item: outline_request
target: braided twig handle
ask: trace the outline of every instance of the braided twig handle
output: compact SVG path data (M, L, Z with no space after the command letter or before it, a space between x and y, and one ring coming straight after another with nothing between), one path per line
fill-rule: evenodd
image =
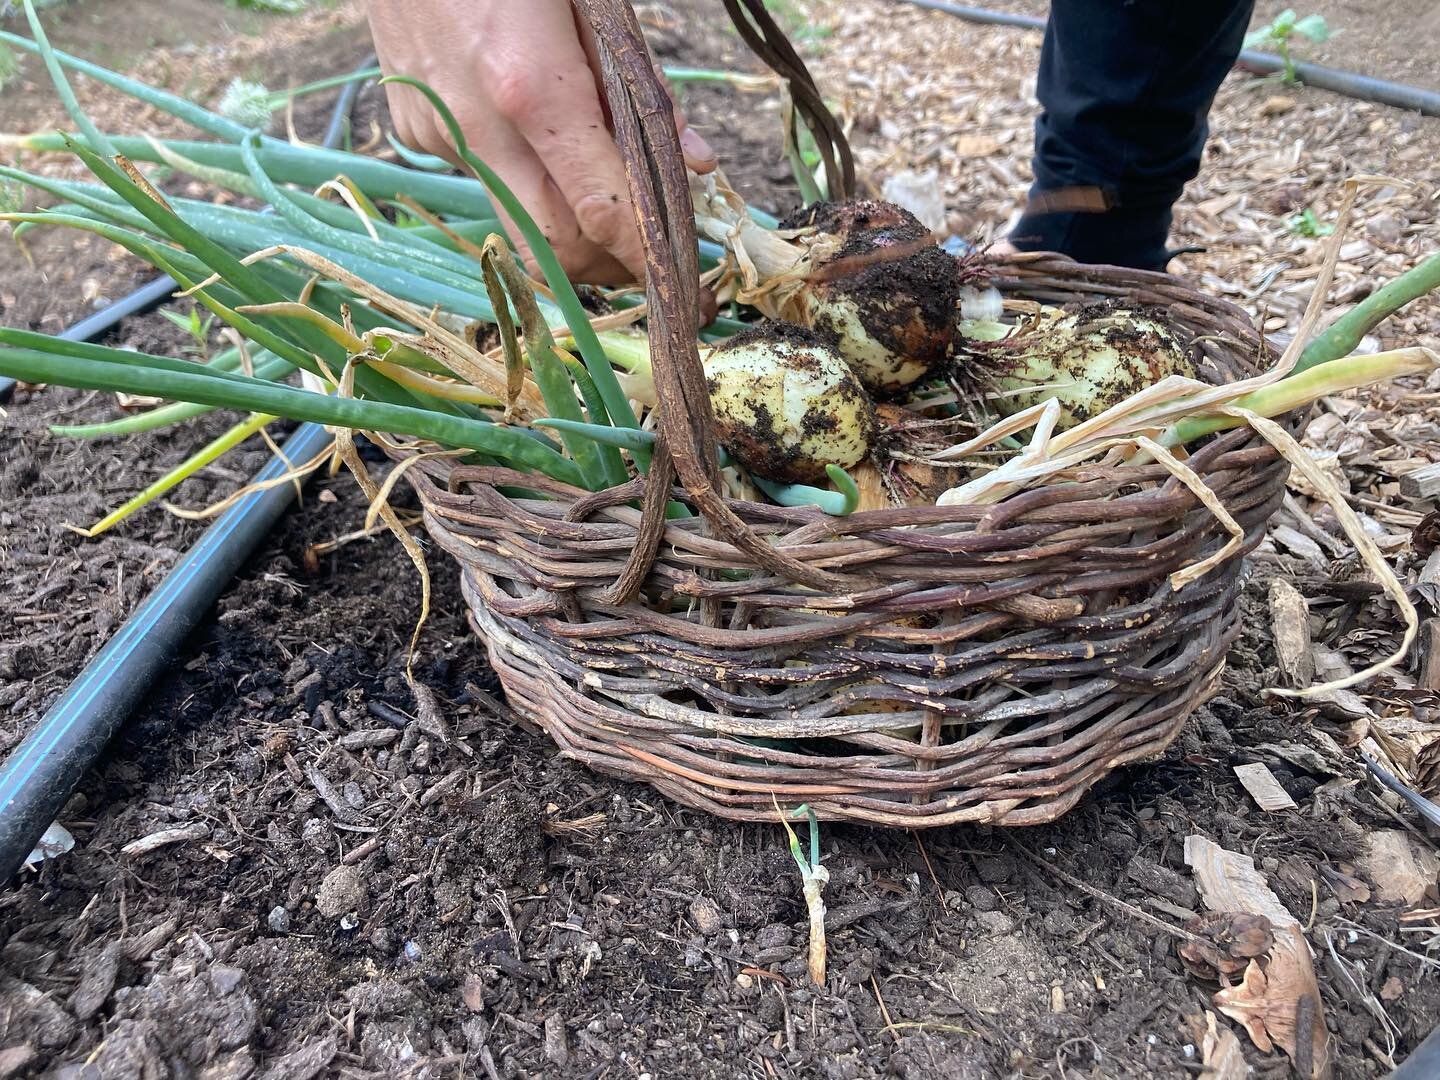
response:
M838 200L854 197L856 181L852 151L841 124L830 111L807 67L781 28L776 24L762 0L724 0L725 7L738 33L756 55L787 83L795 107L802 116L814 137L824 165L829 198Z
M646 256L649 339L662 445L656 459L668 452L679 479L710 527L768 572L826 591L842 589L845 579L779 552L732 511L719 487L715 425L706 381L698 352L699 272L693 208L671 100L652 63L629 0L573 0L593 30L601 62L605 91ZM648 525L609 599L624 601L634 596L653 561L662 533L664 506L671 493L662 468L645 488L644 513Z

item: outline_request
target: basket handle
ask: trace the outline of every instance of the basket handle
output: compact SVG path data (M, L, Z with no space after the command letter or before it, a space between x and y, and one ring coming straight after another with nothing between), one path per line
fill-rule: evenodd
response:
M648 334L663 454L668 451L679 478L707 523L725 540L769 572L818 589L835 590L846 580L779 551L733 512L719 488L716 429L698 349L699 271L693 207L670 97L652 63L629 0L573 0L595 35L607 98L646 257L647 269ZM653 561L660 537L653 533L631 553L631 564L621 577L631 595ZM644 517L657 520L669 495L668 484L646 483Z
M724 0L724 5L738 33L759 59L786 82L795 108L801 115L814 138L824 166L829 198L839 200L854 197L856 184L853 155L842 125L829 109L806 65L783 31L775 22L762 0Z

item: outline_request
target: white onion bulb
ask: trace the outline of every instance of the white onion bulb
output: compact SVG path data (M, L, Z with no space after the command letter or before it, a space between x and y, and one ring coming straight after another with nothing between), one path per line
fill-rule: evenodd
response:
M791 483L823 481L827 463L849 468L864 459L873 447L876 429L874 408L861 385L834 347L812 333L776 322L737 335L712 351L703 362L720 441L740 464L762 478Z
M1072 313L1049 308L1020 322L1001 340L983 342L978 335L962 342L962 360L979 380L999 394L991 403L999 413L1009 415L1054 397L1061 405L1060 427L1064 429L1085 421L1170 375L1195 376L1187 350L1173 328L1151 315L1107 305L1093 305Z

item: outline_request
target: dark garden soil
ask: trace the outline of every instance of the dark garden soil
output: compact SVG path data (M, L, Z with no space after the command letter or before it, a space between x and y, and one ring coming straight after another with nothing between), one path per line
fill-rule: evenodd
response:
M344 474L317 482L260 550L61 816L77 846L0 892L0 1076L107 1077L516 1076L633 1077L1180 1077L1200 1074L1200 1022L1213 992L1183 969L1168 931L1202 910L1181 850L1192 832L1253 857L1283 902L1307 926L1342 1078L1381 1075L1440 1021L1440 995L1423 935L1401 931L1400 908L1328 884L1363 860L1367 833L1398 824L1315 714L1260 696L1277 675L1265 600L1268 578L1291 565L1276 554L1261 560L1245 593L1246 633L1232 655L1224 687L1159 761L1114 773L1057 824L1018 831L960 827L918 834L826 826L831 979L822 991L807 984L801 884L779 828L731 825L672 805L644 787L604 779L566 760L512 717L467 623L455 573L433 552L434 602L416 673L445 703L443 727L419 721L402 670L420 586L392 539L359 540L314 557L309 548L360 528L365 503ZM53 439L44 425L113 416L113 402L93 393L21 391L0 425L0 752L14 745L204 527L151 509L95 541L63 528L92 521L227 425L215 417L116 446ZM140 280L133 266L59 236L31 245L35 267L0 247L0 320L54 330ZM683 102L761 204L783 212L793 202L759 100L719 88L692 88ZM745 64L714 3L655 5L661 59L733 68ZM305 41L285 43L262 65L249 45L234 69L316 77L355 64L367 48L344 4ZM254 442L172 493L174 503L197 508L228 494L269 456ZM1268 815L1238 785L1233 765L1265 761L1301 809ZM125 321L113 341L155 350L184 348L189 338L156 315ZM1285 1057L1258 1053L1239 1033L1259 1076L1290 1075ZM1394 619L1377 604L1356 602L1346 627ZM318 139L325 102L299 112L300 134ZM135 855L125 845L177 828L180 839ZM382 111L373 88L362 99L358 134Z

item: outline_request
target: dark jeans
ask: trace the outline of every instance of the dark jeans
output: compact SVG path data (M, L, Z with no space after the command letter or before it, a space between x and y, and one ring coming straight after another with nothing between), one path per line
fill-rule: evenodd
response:
M1198 170L1208 130L1207 116L1218 86L1238 56L1255 0L1052 0L1038 74L1038 97L1043 110L1036 123L1035 178L1026 211L1008 239L1020 250L1056 250L1085 262L1163 269L1168 259L1166 243L1175 201Z

